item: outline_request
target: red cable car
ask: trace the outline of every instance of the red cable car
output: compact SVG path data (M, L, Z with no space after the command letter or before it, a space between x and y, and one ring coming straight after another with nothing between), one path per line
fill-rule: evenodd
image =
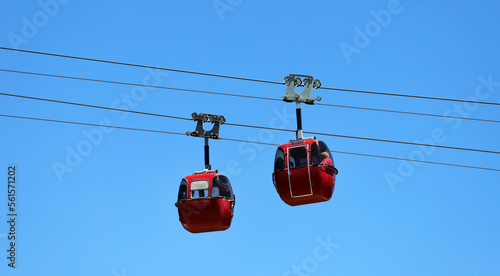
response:
M296 139L278 147L275 158L275 163L273 175L273 182L277 192L285 203L292 206L328 201L331 197L335 186L335 177L338 173L333 161L331 153L326 144L314 138L303 138L300 102L313 105L315 100L321 100L322 97L312 98L312 88L318 88L322 85L318 79L314 80L312 76L291 74L283 80L287 86L286 93L283 100L286 102L296 102L296 108L297 126ZM295 86L300 86L304 85L304 90L298 94L295 90ZM300 77L304 77L303 83Z
M187 132L187 135L205 138L205 170L200 172L196 172L182 179L179 189L177 202L174 204L178 209L179 219L183 227L188 231L192 233L196 233L227 230L230 227L234 211L235 199L229 179L215 170L212 170L209 162L209 153L208 138L218 139L220 126L225 122L224 116L200 113L201 114L193 113L191 118L197 122L197 129L193 132ZM209 131L204 130L203 123L207 121L214 124L214 127Z
M335 177L338 173L331 158L331 154L326 144L323 142L314 138L308 138L291 141L282 145L276 150L275 163L273 177L273 182L278 193L283 201L289 205L293 206L327 201L331 198L335 184Z
M179 219L185 229L191 233L195 233L226 230L230 227L234 211L235 199L229 179L223 175L211 170L205 170L201 172L196 172L182 179L179 190L177 203L175 205L178 207Z

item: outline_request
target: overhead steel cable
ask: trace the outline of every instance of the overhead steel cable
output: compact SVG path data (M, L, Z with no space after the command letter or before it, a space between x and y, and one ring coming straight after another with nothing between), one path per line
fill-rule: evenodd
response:
M33 120L50 122L61 123L70 124L81 125L90 126L101 127L112 128L128 130L142 131L147 132L151 132L167 134L181 135L185 136L187 134L185 133L171 132L167 131L155 130L144 129L120 126L102 125L90 123L76 122L50 119L40 118L30 117L11 115L0 114L0 117L14 118L21 119Z
M100 59L90 58L59 54L43 52L27 50L10 48L6 47L0 47L0 49L5 50L15 51L28 53L58 57L81 60L120 65L159 70L175 72L193 74L214 77L233 79L240 80L258 82L274 84L282 84L284 83L271 81L240 77L224 75L208 73L168 68L153 66L137 64L122 62L113 61Z
M338 88L320 87L319 89L331 90L338 91L348 92L361 93L378 95L393 96L413 98L432 100L449 101L465 103L483 104L488 105L495 105L500 106L500 103L492 102L477 101L471 100L467 100L448 98L439 97L425 96L417 95L403 94L384 92L373 91L361 90L348 89Z
M87 104L78 103L58 100L57 100L35 97L20 95L5 93L0 92L0 95L14 97L34 100L50 102L72 105L87 107L108 110L125 112L137 114L153 116L168 118L186 120L192 121L192 119L188 118L153 113L138 111L131 110L127 109L123 109L107 107Z
M402 141L374 138L345 135L318 132L304 131L304 133L343 138L371 141L412 145L432 147L466 151L469 151L485 153L500 154L500 152L496 151L469 148L448 146L442 145L437 145L413 142ZM71 102L49 99L27 96L6 93L0 92L0 95L14 97L50 102L72 105L118 111L127 112L139 114L185 120L193 120L189 118L153 113L137 111L107 107ZM290 132L296 132L296 130L250 125L225 122L225 125L241 127L254 128Z
M138 128L127 127L119 126L103 125L88 123L69 121L58 120L41 118L29 117L13 115L0 114L0 117L42 121L58 123L70 124L90 126L111 128L137 131L158 133L165 134L180 135L184 136L187 134L183 133L166 131ZM355 155L368 157L381 158L414 162L433 164L451 166L467 168L484 170L495 171L500 171L500 169L484 167L466 165L449 163L428 161L423 160L402 158L369 154L348 152L342 151L330 151L337 153L351 155ZM219 138L223 140L239 142L251 143L274 146L279 146L279 144L261 142L227 138Z
M459 116L443 115L427 113L415 112L395 110L372 108L353 106L338 105L332 104L315 103L315 105L322 105L334 107L347 108L353 109L373 111L384 112L404 114L411 115L426 116L444 118L456 119L463 120L480 121L485 122L500 123L500 120L485 119L479 118L461 117Z
M411 159L396 157L385 156L368 154L361 153L357 153L340 151L330 150L330 152L333 152L343 154L356 155L368 157L380 158L396 160L404 161L417 162L432 164L442 165L453 166L468 168L479 169L496 171L500 171L500 169L481 167L465 165L440 162L431 161L419 160Z
M227 96L264 100L277 101L282 101L281 99L248 95L235 94L212 91L190 89L152 85L134 83L114 81L98 79L69 76L23 71L4 69L0 68L0 72L4 72L24 74L40 76L46 77L61 78L75 80L95 82L113 84L144 87L178 91L189 92ZM442 115L426 113L404 111L383 109L363 107L320 103L315 103L315 105L343 108L355 109L372 111L405 114L412 115L427 116L445 118L465 120L480 121L485 122L500 123L500 120L485 119L479 118L471 118L447 115Z
M209 73L185 70L138 64L122 62L91 58L43 52L37 51L18 49L6 47L0 47L3 50L15 51L27 53L51 56L65 58L82 60L119 65L129 66L134 67L154 69L175 72L193 74L214 77L248 81L273 84L278 84L283 85L283 82L279 82L259 79L251 78L239 77L227 75ZM404 94L373 91L326 87L321 87L318 89L332 90L337 91L370 94L401 97L416 98L431 100L449 101L467 103L473 103L500 106L500 103L479 101L465 100L449 98L425 96Z
M272 98L255 96L247 95L243 95L228 93L200 90L171 87L155 85L151 85L134 83L114 81L98 79L77 77L51 74L31 72L13 70L5 69L0 69L0 71L5 72L25 74L40 76L49 77L62 78L76 80L96 82L114 84L152 88L171 90L199 93L220 95L224 96L228 96L259 99L266 100L282 101L283 100Z
M320 135L344 138L363 140L382 142L391 143L396 143L401 144L421 146L441 148L447 149L467 151L472 151L476 152L496 154L500 154L500 152L498 151L486 150L469 148L457 147L441 145L435 145L422 143L402 141L383 139L375 138L363 137L344 135L324 133L318 132L313 132L305 131L303 132L315 135Z
M500 151L495 151L469 148L438 145L429 144L413 142L401 141L384 139L364 137L345 135L326 133L305 131L302 133L306 133L314 135L319 135L343 138L362 140L381 142L392 143L421 146L441 148L457 150L479 152L483 153L500 154ZM242 127L257 128L271 130L292 132L296 132L296 130L284 129L259 126L241 124L227 123L224 124L229 125Z

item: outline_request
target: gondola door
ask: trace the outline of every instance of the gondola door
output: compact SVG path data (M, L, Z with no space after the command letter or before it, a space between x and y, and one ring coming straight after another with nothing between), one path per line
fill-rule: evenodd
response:
M290 194L292 198L304 197L313 195L309 166L310 161L309 154L309 144L303 144L299 145L291 146L287 148L288 170L288 176L289 182Z

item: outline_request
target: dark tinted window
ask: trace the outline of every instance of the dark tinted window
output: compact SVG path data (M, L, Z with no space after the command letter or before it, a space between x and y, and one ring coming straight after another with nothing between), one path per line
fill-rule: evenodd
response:
M320 153L318 141L317 141L311 145L311 165L317 165L319 164L321 159L321 155Z
M328 147L325 143L321 141L317 141L319 147L320 157L319 156L320 163L324 163L329 165L334 166L333 159L330 151Z
M327 145L323 142L321 141L317 141L311 145L311 165L317 165L321 163L326 164L333 166L333 161L330 150L329 150Z
M222 175L215 175L212 181L212 197L220 196L229 198L233 198L233 193L231 185L228 178L226 176Z
M276 171L280 171L284 169L285 167L285 162L284 151L283 149L279 147L276 152L275 159L275 164L274 168Z
M184 178L181 182L179 189L178 196L178 201L179 201L183 200L187 198L187 182Z
M289 149L289 167L293 169L294 168L302 167L307 165L307 148L305 147L296 147L298 148L293 148Z

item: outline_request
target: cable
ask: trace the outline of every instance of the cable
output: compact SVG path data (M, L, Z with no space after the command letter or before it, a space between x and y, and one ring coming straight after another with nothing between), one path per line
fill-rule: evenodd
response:
M102 127L121 129L130 130L159 133L168 134L181 135L186 136L186 133L170 132L166 131L154 130L135 128L118 126L102 125L89 123L75 122L50 119L40 118L29 117L10 115L0 114L0 117L14 118L21 119L35 120L42 121L59 123L72 124L89 126Z
M305 131L304 133L327 136L371 141L402 144L424 146L457 150L478 152L487 153L500 154L500 152L487 150L468 148L447 146L441 145L436 145L421 143L400 141L375 138L352 136L335 134L316 132ZM152 113L113 108L70 102L48 99L26 96L4 93L0 93L0 95L43 101L74 105L95 108L103 109L133 113L154 116L164 117L176 119L189 120L193 120L188 118ZM252 128L281 131L292 132L297 132L294 130L259 126L244 124L231 123L225 122L226 125L232 126Z
M278 82L251 78L247 78L225 75L208 73L184 70L152 66L129 63L106 60L58 54L43 52L26 50L4 47L0 47L0 49L5 50L23 52L27 53L51 56L74 59L119 65L153 69L176 72L200 75L223 78L240 80L283 85L283 82ZM371 94L379 95L403 97L416 98L432 100L451 101L455 102L483 104L500 106L500 103L492 102L476 101L464 100L448 98L436 97L413 95L393 93L362 90L346 89L342 88L320 87L320 89L348 92Z
M448 163L429 161L410 159L405 158L393 157L377 155L367 154L357 153L338 151L332 151L331 149L331 152L353 155L358 155L367 157L382 158L396 160L415 162L427 163L432 164L442 165L453 166L469 168L475 169L479 169L496 171L500 171L500 169L490 168L481 167L465 165Z
M226 138L219 138L220 140L224 140L237 142L252 143L264 145L275 146L277 147L281 145L278 144L262 142L252 141L238 139Z
M500 121L498 120L487 119L475 118L470 118L455 116L446 115L442 115L426 113L415 112L403 111L394 110L380 109L363 107L351 106L338 105L330 104L314 103L317 105L322 105L336 107L364 110L383 112L388 112L395 113L412 115L427 116L445 118L457 119L461 120L465 120L480 121L485 122L500 123Z
M4 69L0 69L0 71L14 73L26 74L40 76L60 78L96 82L122 85L143 87L154 88L179 91L201 93L228 96L259 99L266 100L281 101L283 100L273 98L243 95L210 91L199 90L169 87L154 85L150 85L133 83L113 81L97 79L76 77L70 76L58 75L41 73L21 71L12 70Z
M71 102L57 100L41 98L28 96L3 93L0 92L0 95L28 99L42 101L73 105L86 107L109 110L125 112L138 114L145 115L161 117L176 119L187 120L192 121L192 119L188 118L160 114L145 112L131 110L125 109L113 108L101 106Z
M34 75L38 76L60 78L76 80L96 82L131 86L135 86L171 90L218 95L257 99L261 100L282 101L282 99L245 95L199 90L179 88L169 87L154 85L150 85L133 83L113 81L97 79L68 76L31 72L4 69L0 69L1 72L17 73L22 74ZM396 113L414 115L427 116L458 119L478 121L487 122L500 123L500 121L496 120L476 118L468 118L456 116L444 115L403 111L382 109L362 107L331 104L319 103L315 103L315 105L363 110Z
M185 70L166 68L161 67L144 65L129 63L113 61L99 59L89 58L74 56L42 52L26 50L10 48L6 47L0 47L0 49L5 50L15 51L35 54L51 56L66 58L105 63L121 65L144 68L161 70L168 71L184 73L201 75L215 77L232 79L258 82L274 84L282 84L284 83L271 81L231 76L217 74L198 72Z
M67 121L39 118L11 115L0 114L0 117L33 120L50 122L81 125L112 128L128 130L148 132L159 133L166 134L179 135L185 136L187 134L183 133L173 132L147 129L118 126L102 125L97 124ZM458 164L437 162L421 160L401 158L368 154L358 153L339 151L330 151L333 152L343 154L363 156L369 157L382 158L415 162L434 164L452 166L469 168L476 169L495 171L500 171L500 169L484 167L471 166ZM251 143L274 146L279 146L279 144L267 143L255 141L250 141L237 139L225 138L219 138L222 140Z
M389 159L394 160L406 161L426 163L432 164L443 165L462 167L476 169L483 169L496 171L500 171L500 169L491 168L487 168L474 166L447 163L421 160L411 159L396 157L385 156L368 154L361 153L357 153L341 151L330 150L330 152L351 155L355 155L368 157L381 158ZM242 140L238 139L221 138L219 139L240 142L255 143L264 145L279 146L281 146L279 144L260 142Z
M302 133L308 133L308 134L328 136L334 137L354 139L381 142L394 143L412 145L433 147L458 150L480 152L485 153L500 154L500 152L496 151L468 148L447 146L441 145L436 145L421 143L401 141L375 138L363 137L344 135L325 133L317 132L305 131ZM294 130L276 128L257 126L252 125L240 124L228 123L224 123L227 125L244 127L265 129L272 130L293 132L297 132Z
M319 89L333 90L336 91L348 92L361 93L378 95L393 96L413 98L433 100L449 101L465 103L483 104L490 105L495 105L500 106L500 103L492 102L477 101L469 100L465 100L449 98L436 97L424 96L404 94L390 93L386 92L382 92L362 90L347 89L339 88L320 87Z

